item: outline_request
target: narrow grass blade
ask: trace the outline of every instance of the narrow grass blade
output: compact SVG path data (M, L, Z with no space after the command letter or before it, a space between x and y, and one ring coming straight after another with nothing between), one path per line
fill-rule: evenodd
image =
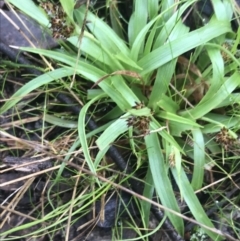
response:
M152 177L154 182L154 186L159 197L163 205L177 212L179 212L179 208L172 188L172 185L169 179L167 171L169 169L167 168L165 160L164 160L157 133L153 133L151 134L146 136L145 139L148 154L150 169L151 169ZM183 231L184 229L183 224L183 220L180 218L176 216L171 213L166 212L166 213L173 225L180 234L183 235Z
M160 136L166 141L170 143L170 145L174 146L175 147L180 151L182 152L182 149L174 139L172 135L169 134L166 130L162 129L161 131L157 131L158 130L159 130L164 127L160 125L159 122L158 122L153 118L152 117L153 121L152 123L151 121L151 129L154 133L156 130L158 134Z
M44 116L44 120L49 123L54 124L52 125L59 126L65 128L77 128L77 122L75 121L68 120L57 117L52 115L46 114Z
M181 113L182 116L190 116L195 119L199 118L210 112L211 110L216 108L220 103L231 95L231 94L239 85L240 74L236 71L234 74L227 79L226 80L216 92L210 96L209 95L205 95L201 101L196 107L191 110L188 110ZM211 87L215 89L215 86Z
M88 10L87 21L87 26L91 33L96 37L103 47L107 48L109 51L115 54L119 52L121 52L126 55L129 55L129 50L123 39L120 38L112 29L112 28L101 19L89 11ZM81 19L81 21L84 17L86 9L85 6L80 6L82 7L78 9L76 13L76 17Z
M79 59L77 67L76 64L76 59L74 56L66 55L67 54L47 50L39 49L25 48L21 49L27 50L34 53L38 53L51 58L57 60L70 66L69 69L74 72L80 74L89 80L93 81L94 83L98 81L103 77L112 73L106 73L106 72L83 59ZM116 75L114 76L110 76L102 81L98 84L111 99L123 110L129 109L136 104L140 102L138 98L126 83L121 75Z
M205 155L205 145L203 135L200 129L195 128L192 130L194 145L194 168L193 172L192 181L191 183L194 190L196 190L202 188L204 173Z
M60 0L62 6L67 15L71 18L69 19L73 19L73 15L74 3L75 5L74 0Z
M69 76L73 74L73 70L63 68L59 68L59 69L49 72L38 77L30 81L20 88L11 98L11 99L6 102L0 109L0 114L4 113L6 111L12 107L28 94L32 91L38 88L55 80L57 80L64 77Z
M154 185L151 170L149 166L148 169L145 179L145 183L144 187L143 196L152 200L153 195L154 191ZM146 229L147 228L150 220L150 213L151 205L150 203L143 200L141 200L141 206L143 214L143 218Z
M96 39L91 36L87 35L82 38L81 45L81 53L88 57L86 58L90 61L96 62L96 65L103 66L104 66L104 69L101 69L105 72L109 72L114 71L117 69L123 69L123 66L119 63L118 59L114 58L114 55L107 50L104 46L102 46L100 42ZM68 41L74 45L78 48L79 48L79 41L77 36L73 36L68 39ZM75 61L76 63L76 58Z
M163 118L167 120L171 120L180 123L178 124L182 124L189 125L190 129L192 127L202 127L194 121L188 118L182 117L176 114L169 112L160 111L160 112L156 114L158 115L154 115L160 117L158 118Z
M207 46L206 47L207 51L210 59L211 61L212 74L211 81L212 88L210 88L206 95L208 98L208 94L210 96L216 92L223 83L224 81L224 62L219 48L214 48Z
M168 88L170 82L174 73L177 60L178 59L176 59L169 62L158 68L156 77L155 81L149 100L149 106L153 106L154 109L157 104L157 102L161 100L163 96L166 92Z
M162 22L162 28L158 35L157 34L156 39L153 46L153 50L162 46L168 41L168 38L178 22L182 22L181 18L182 16L190 6L193 2L194 1L188 1L182 5L180 6L173 1L171 0L165 0L163 1L162 2L163 15ZM179 8L177 11L174 9Z
M148 6L148 1L144 0L135 0L135 6L134 11L129 22L128 29L128 35L130 46L132 45L139 33L146 25L148 16L147 8ZM143 47L142 43L140 47L143 51Z
M96 174L96 168L90 155L87 139L86 134L86 115L88 111L88 108L97 100L102 98L102 96L97 96L99 97L96 97L83 106L79 114L78 125L78 132L79 138L84 155L84 157L87 163L89 168L92 173ZM97 178L95 178L95 180L99 185L99 182Z
M192 49L209 41L214 38L231 31L229 23L217 21L215 21L204 27L198 29L184 35L173 41L169 42L153 51L139 60L138 64L143 68L143 71L140 73L142 76L150 72L182 54Z
M115 33L122 39L124 39L124 33L125 29L124 29L120 20L122 18L122 14L119 11L118 6L118 2L116 1L110 1L109 4L109 10L111 22L111 25Z
M167 22L174 14L174 8L171 8L171 5L172 7L175 3L175 1L173 0L162 0L161 3L161 11L166 11L163 16L164 23L165 22ZM167 11L165 10L169 10ZM181 14L180 15L181 17Z
M181 192L181 194L188 206L191 212L197 221L205 225L214 229L214 226L203 209L203 208L195 194L193 189L189 182L189 181L183 169L181 169L181 173L177 172L176 168L172 168L171 170L175 180ZM207 234L211 237L211 239L215 241L222 240L222 237L206 229L204 229Z
M149 18L150 20L157 16L159 8L159 4L158 2L160 1L156 0L151 0L147 1L148 3L148 12Z
M16 7L20 9L29 16L30 16L35 20L42 25L47 27L49 25L49 21L47 17L41 9L34 4L34 1L30 0L19 1L13 0L7 0Z
M97 140L96 143L100 150L103 150L109 146L110 146L110 144L116 140L118 136L127 131L128 129L126 118L126 115L125 115L121 117L109 126L100 136Z

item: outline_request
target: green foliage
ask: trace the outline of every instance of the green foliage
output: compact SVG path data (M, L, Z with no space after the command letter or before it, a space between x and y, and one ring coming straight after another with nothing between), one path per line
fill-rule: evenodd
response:
M230 21L232 13L229 3L218 1L213 1L215 13L208 24L192 31L183 23L184 13L196 1L185 1L179 6L173 1L156 1L136 0L133 9L126 32L116 18L118 11L113 2L109 6L111 15L110 24L83 6L73 11L73 1L60 1L69 16L74 16L80 28L87 10L87 25L80 45L77 35L70 37L68 41L81 51L79 60L76 53L70 53L65 50L59 51L23 48L23 50L44 55L60 64L61 68L46 73L32 80L18 90L0 109L1 114L15 105L26 95L32 91L53 81L64 87L70 85L70 81L63 85L59 79L76 73L87 83L96 84L102 91L85 104L79 114L78 121L79 149L81 146L89 169L96 174L102 157L112 143L122 137L128 139L128 131L127 119L132 116L136 118L145 117L150 119L149 129L142 133L146 136L140 140L141 144L134 140L129 144L136 156L143 152L146 157L148 169L146 180L154 185L157 194L163 205L175 211L180 212L169 176L172 173L181 193L195 219L204 226L204 231L214 240L221 240L220 236L209 229L214 227L198 200L194 191L199 189L203 186L204 166L209 161L215 162L206 151L206 147L212 148L206 141L206 135L218 131L224 126L231 128L239 124L239 115L232 114L224 116L211 112L221 107L230 107L235 103L239 103L239 93L233 93L239 86L240 77L238 72L239 62L230 51L226 50L230 58L228 62L223 59L221 45L231 31ZM106 117L106 127L96 142L99 152L94 163L89 151L89 137L85 123L85 116L91 106L98 101L103 101L107 98L118 107L113 114L119 118ZM178 232L183 235L184 230L183 219L169 212L165 212ZM185 157L191 160L193 166L191 183L187 179ZM190 59L187 66L180 62L178 57L192 50ZM9 1L31 16L29 8L14 1ZM60 126L65 125L47 115L46 120ZM145 217L149 216L149 207L143 202L142 207ZM179 137L189 136L193 143L193 147ZM146 184L144 192L151 199L152 192ZM179 77L181 65L186 73L184 77ZM144 107L136 110L136 105L144 101ZM76 128L76 123L66 123L69 128ZM194 65L201 74L197 74L190 65ZM103 188L98 179L94 178L99 188ZM45 24L46 20L41 17L41 23ZM139 134L133 126L133 132ZM141 149L144 144L146 151ZM193 77L188 80L188 74ZM173 165L169 161L172 157ZM148 223L148 218L143 220Z

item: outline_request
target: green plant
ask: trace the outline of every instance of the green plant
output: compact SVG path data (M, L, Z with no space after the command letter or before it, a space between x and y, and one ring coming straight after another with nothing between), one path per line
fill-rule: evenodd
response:
M221 47L231 30L230 22L233 11L230 2L213 1L215 14L206 25L191 31L183 22L187 9L197 1L182 1L178 4L173 1L139 0L133 2L133 12L128 23L127 32L122 26L122 22L118 20L117 1L106 1L110 14L110 25L84 6L74 10L74 4L72 0L60 1L70 21L75 24L75 34L67 40L80 52L70 53L64 49L58 51L27 48L22 48L30 52L40 54L58 63L60 67L50 71L30 81L19 89L0 109L0 113L3 113L20 101L22 97L36 89L52 83L61 88L74 92L77 97L84 100L84 104L78 118L78 138L69 149L69 153L81 147L89 169L92 173L97 174L101 160L111 144L120 140L129 140L126 145L138 161L134 166L137 170L145 166L145 179L151 185L145 185L144 193L148 199L152 199L152 193L148 189L152 184L163 206L176 212L180 212L169 175L172 174L183 198L187 204L192 214L212 240L222 240L205 212L194 192L203 187L204 167L211 163L217 165L212 155L221 147L221 143L211 140L210 134L219 132L223 127L230 129L238 125L238 112L227 114L223 117L214 111L220 108L227 109L239 102L239 92L233 93L239 86L238 60L232 51ZM89 149L90 139L95 133L86 133L85 117L91 106L107 102L114 105L113 111L104 117L105 128L96 141L98 151L94 163ZM184 230L183 219L173 213L166 211L168 217L178 232L183 236ZM86 82L87 96L82 95L79 90L79 82L75 79L70 78L75 75L80 76L82 82ZM141 202L143 214L146 228L149 215L149 203ZM31 10L13 0L8 1L30 15ZM99 189L103 185L95 175L91 180ZM192 179L190 184L186 174L189 167L192 171ZM57 125L63 122L60 118L51 121ZM50 122L51 115L46 112L45 121ZM228 62L223 58L222 52L226 53L229 58ZM39 19L45 26L47 21L44 17ZM191 51L189 59L182 56ZM41 13L40 9L34 8L34 13ZM237 130L232 130L231 134L235 137ZM91 85L98 86L97 90L91 89ZM79 41L82 26L84 33ZM84 20L87 11L86 27ZM65 160L69 160L70 156L66 156ZM65 81L60 79L68 77ZM192 140L192 145L187 140Z

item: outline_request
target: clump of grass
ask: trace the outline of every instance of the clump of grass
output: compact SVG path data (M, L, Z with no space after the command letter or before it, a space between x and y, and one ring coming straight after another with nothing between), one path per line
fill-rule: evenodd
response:
M33 79L23 86L1 107L0 112L5 112L21 101L23 97L37 89L44 89L46 94L54 92L54 88L70 93L79 103L83 102L83 106L75 122L59 117L49 111L47 106L42 110L44 122L71 129L66 138L73 140L62 150L56 148L58 155L64 155L64 161L69 161L74 153L80 149L84 157L85 164L93 176L86 181L90 187L94 187L91 193L84 191L79 199L78 188L73 194L71 201L57 208L53 205L54 211L29 225L33 225L55 218L55 214L59 217L57 225L67 220L71 225L71 219L65 215L69 212L71 217L87 208L83 203L88 203L94 197L91 203L112 187L111 182L107 183L97 175L107 172L108 168L104 166L104 155L113 143L130 153L129 162L136 173L140 170L146 183L143 190L145 198L152 199L152 186L165 209L176 212L165 211L167 216L179 234L184 235L184 223L170 177L172 175L178 187L181 197L186 203L195 219L212 240L222 239L199 201L195 192L204 186L204 172L219 167L224 175L230 177L236 171L238 164L232 157L239 154L229 150L239 145L237 139L238 134L239 76L239 61L236 56L239 33L233 35L230 23L234 9L230 3L219 1L213 2L214 14L208 23L191 31L183 22L189 9L194 5L196 1L186 1L180 4L169 1L147 1L143 0L133 1L133 7L129 22L120 21L122 17L116 1L107 1L106 6L109 13L109 23L97 16L97 11L88 9L84 5L74 10L73 0L60 1L71 23L75 24L75 32L68 40L77 50L70 53L68 49L50 50L23 48L24 50L41 55L56 63L59 67ZM99 117L99 128L89 133L85 121L86 113L92 111L92 116ZM148 228L150 203L142 201L140 207L144 227ZM96 109L107 104L111 109L103 116L97 114ZM9 1L31 16L29 9L14 1ZM46 15L34 7L35 11L43 17L39 20L46 25ZM222 47L230 36L233 44L228 48ZM65 166L63 162L55 180L57 183ZM116 182L114 171L108 178ZM139 236L143 236L142 232L135 226ZM220 136L224 129L227 133L224 137ZM90 149L95 149L94 158ZM191 172L191 181L187 176ZM102 133L96 138L96 133ZM91 146L95 140L96 146ZM80 169L83 174L85 169ZM225 153L231 156L226 157Z

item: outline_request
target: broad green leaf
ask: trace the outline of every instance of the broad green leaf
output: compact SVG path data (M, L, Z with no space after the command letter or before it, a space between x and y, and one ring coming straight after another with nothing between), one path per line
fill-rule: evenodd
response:
M165 23L175 14L176 14L176 12L174 8L171 7L173 6L177 7L174 5L176 4L175 0L162 0L161 3L161 12L164 12L163 19ZM180 16L182 15L180 14L179 14Z
M99 150L95 158L94 164L95 168L97 168L99 164L103 159L106 155L107 152L109 148L109 146L108 146L104 149Z
M177 122L170 120L168 124L169 128L170 134L175 137L178 136L178 137L182 137L182 134L186 132L187 131L191 130L194 128L191 126L188 125L190 124L185 124Z
M240 101L240 93L233 93L231 94L217 106L215 107L218 108L230 106L236 103L239 103Z
M122 39L124 39L124 27L122 25L121 21L118 20L123 16L119 10L118 6L119 6L117 1L109 1L109 6L107 3L106 7L108 7L110 15L111 24L112 28L117 35Z
M153 90L150 96L149 105L156 105L156 101L157 103L161 98L163 94L165 94L168 88L170 82L173 76L175 69L177 61L177 59L173 59L173 60L163 65L158 68L156 78L154 83ZM188 28L180 21L178 21L178 22L170 33L168 37L168 41L173 41L171 40L177 39L183 34L188 32Z
M182 158L181 154L179 150L173 146L171 146L172 148L172 154L171 152L169 157L168 155L169 161L170 162L171 161L173 162L172 165L169 163L171 167L172 166L174 166L176 168L178 175L179 176L181 172L182 166ZM173 160L170 159L172 158Z
M225 21L223 20L230 21L231 21L233 13L232 8L232 7L231 3L227 1L215 0L214 1L212 5L217 19L220 20Z
M115 92L119 92L119 94L121 94L123 100L125 100L131 107L135 105L136 103L140 103L140 101L136 95L134 93L129 87L126 82L123 78L122 76L118 75L114 76L111 76L112 84L115 88Z
M119 53L115 55L115 56L119 61L125 65L130 66L131 68L131 69L141 70L143 69L139 66L138 66L136 62L131 59L131 58L127 56L122 54L123 53Z
M133 41L131 51L130 55L133 60L136 61L138 60L140 51L142 46L143 46L144 41L147 34L149 30L158 19L161 18L161 14L159 15L148 23L149 24L146 24L136 37L134 40L133 38L134 42ZM131 27L132 26L128 27L131 28ZM134 16L133 17L134 19ZM130 24L131 26L131 23Z
M152 51L154 43L155 43L155 38L156 38L155 36L158 32L161 27L162 27L161 24L162 24L161 19L157 19L148 35L147 34L147 39L144 47L143 56L147 54Z
M213 47L206 46L207 51L211 61L212 74L211 81L211 87L208 91L205 96L206 99L208 99L208 97L215 93L223 83L224 81L224 63L223 58L221 54L220 49L216 48L211 48Z

